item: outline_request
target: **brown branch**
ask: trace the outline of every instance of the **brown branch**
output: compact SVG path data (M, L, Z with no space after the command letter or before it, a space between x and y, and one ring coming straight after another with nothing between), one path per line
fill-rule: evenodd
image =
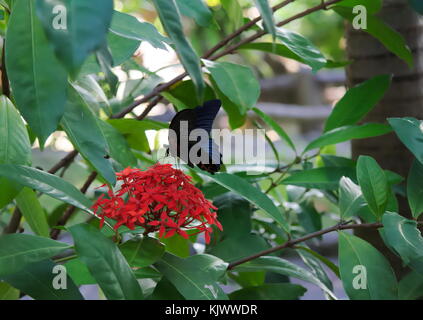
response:
M278 246L273 247L250 256L236 261L229 264L228 270L231 270L237 266L250 261L258 258L287 248L291 248L298 244L319 236L336 231L352 229L366 228L369 229L375 229L383 227L383 223L375 223L353 224L347 224L343 223L345 224L340 224L309 234L299 238L289 240L283 244ZM423 222L418 222L419 226L423 224Z
M48 173L53 174L54 174L62 168L69 166L71 162L75 159L78 154L78 152L79 151L75 150L71 152L70 152L55 165L48 171Z
M10 221L6 228L3 230L3 234L10 234L15 233L18 231L20 224L20 223L22 216L21 212L17 207L14 211Z
M56 225L60 226L64 226L75 211L77 207L70 205L66 210L61 218ZM96 172L92 172L80 190L84 195L87 191L89 187L96 178L97 177L97 173ZM53 239L57 239L61 231L60 229L53 229L51 232L50 237Z
M5 96L9 98L11 94L9 81L7 73L5 56L5 52L6 42L4 38L3 43L2 54L1 71L2 91Z

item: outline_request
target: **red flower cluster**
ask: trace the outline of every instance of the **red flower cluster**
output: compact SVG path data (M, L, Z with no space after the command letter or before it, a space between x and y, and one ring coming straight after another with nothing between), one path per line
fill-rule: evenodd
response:
M122 182L120 189L115 192L109 188L108 197L100 196L93 206L94 212L102 218L101 227L103 226L105 217L118 221L113 228L117 229L123 224L132 230L137 226L143 227L146 233L159 231L159 236L167 238L177 233L188 239L187 230L194 229L198 230L190 235L205 232L205 242L209 243L212 229L209 225L215 225L222 230L222 226L217 219L217 214L212 210L217 210L191 182L191 177L187 176L180 170L175 169L169 164L157 164L145 171L128 168L117 174L117 180Z

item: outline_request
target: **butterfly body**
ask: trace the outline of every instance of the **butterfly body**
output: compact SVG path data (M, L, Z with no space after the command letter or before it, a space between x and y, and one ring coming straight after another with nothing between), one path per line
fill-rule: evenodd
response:
M213 174L219 171L222 163L222 157L215 142L210 137L212 126L215 118L221 106L221 100L212 100L207 102L202 106L197 107L193 109L186 109L178 112L172 120L170 125L169 140L169 148L167 153L179 158L185 162L191 167L196 166L203 170Z

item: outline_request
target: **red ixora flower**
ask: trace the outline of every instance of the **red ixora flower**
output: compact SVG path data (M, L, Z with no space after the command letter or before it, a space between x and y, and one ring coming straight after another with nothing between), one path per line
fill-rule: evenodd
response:
M146 234L159 231L159 236L167 238L178 234L188 239L187 230L197 230L190 235L204 232L207 244L210 240L211 225L216 225L221 231L223 226L217 221L216 207L204 197L203 193L191 183L191 178L178 169L174 169L171 164L162 164L158 163L145 171L137 169L127 168L121 172L117 173L117 180L122 182L119 190L114 191L109 188L107 199L104 194L99 197L93 206L93 210L101 219L101 227L103 226L105 217L118 221L113 228L118 229L122 224L132 230L137 226L143 227Z

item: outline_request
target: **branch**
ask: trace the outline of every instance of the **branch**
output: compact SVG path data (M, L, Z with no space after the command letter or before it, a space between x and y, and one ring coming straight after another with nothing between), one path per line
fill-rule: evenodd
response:
M230 263L227 270L231 270L237 266L250 261L258 258L287 248L291 248L300 243L322 235L336 231L351 229L377 229L383 227L383 223L375 223L353 224L349 224L343 223L306 235L297 239L288 240L288 241L281 245L273 247L237 261ZM423 225L423 222L418 222L419 225Z

